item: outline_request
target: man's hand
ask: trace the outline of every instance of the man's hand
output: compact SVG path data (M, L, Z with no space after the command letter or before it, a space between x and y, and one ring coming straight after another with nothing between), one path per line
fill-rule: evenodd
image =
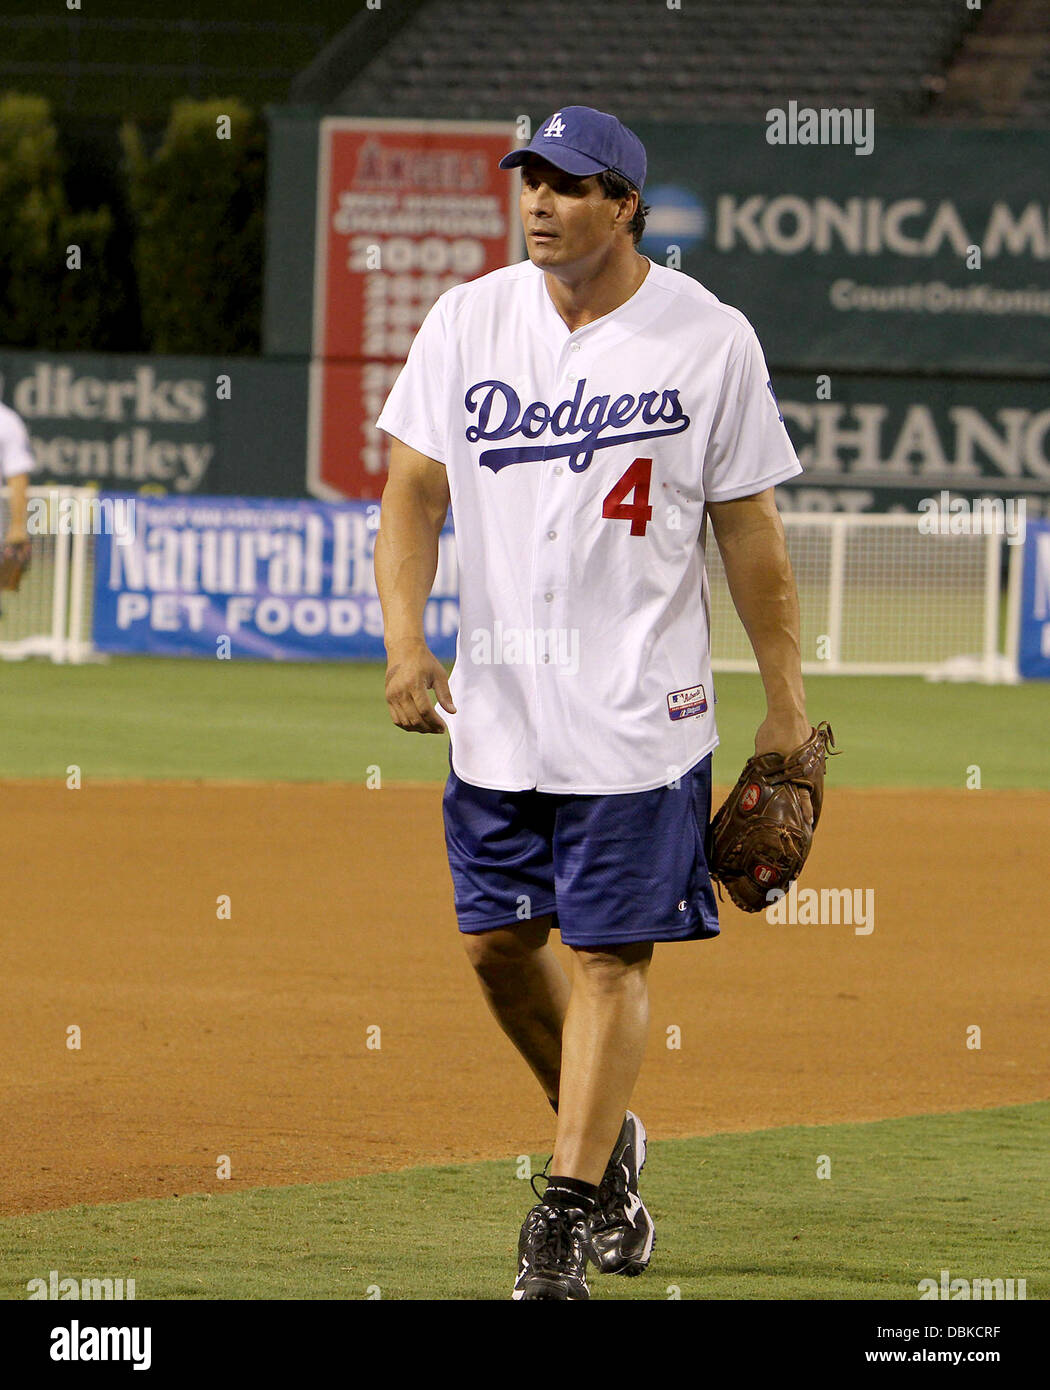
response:
M778 752L786 755L804 743L810 736L812 729L808 719L803 712L781 715L769 714L756 733L755 742L755 753L759 755L770 752Z
M0 548L0 591L15 591L19 589L22 577L31 564L31 547L27 537L20 540L7 540Z
M438 704L449 713L457 713L451 697L447 675L444 666L422 642L391 649L388 653L385 694L393 722L406 731L440 734L446 733L447 726L437 715L427 692L433 688L437 696Z
M755 742L755 755L773 752L781 753L786 756L802 745L811 735L812 727L804 714L793 713L780 715L769 714L756 733ZM800 799L806 811L811 827L813 823L813 811L809 792L800 787Z

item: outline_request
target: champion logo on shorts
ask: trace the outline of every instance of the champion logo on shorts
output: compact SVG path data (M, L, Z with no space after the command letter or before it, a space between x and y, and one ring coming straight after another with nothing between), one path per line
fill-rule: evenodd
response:
M708 705L704 687L700 685L668 693L667 698L669 717L673 721L704 714L707 710Z

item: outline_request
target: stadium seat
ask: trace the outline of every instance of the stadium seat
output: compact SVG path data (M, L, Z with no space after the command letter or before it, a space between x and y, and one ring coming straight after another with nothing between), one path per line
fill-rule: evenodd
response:
M897 116L920 113L928 100L927 74L941 72L973 15L956 0L886 0L876 6L861 0L801 0L788 6L780 0L689 0L676 12L650 0L575 0L526 0L507 10L481 0L434 0L417 14L340 96L334 108L352 114L373 114L379 102L385 114L409 116L504 115L508 105L537 112L554 108L570 91L581 101L638 118L762 117L773 95L784 101L817 91L816 104L856 104L874 105ZM1043 99L1038 88L1028 97L1035 107ZM535 51L528 40L535 33L543 40Z

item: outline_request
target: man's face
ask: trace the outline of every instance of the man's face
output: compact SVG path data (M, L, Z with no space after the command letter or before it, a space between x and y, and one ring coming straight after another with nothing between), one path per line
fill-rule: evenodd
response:
M596 176L575 176L562 171L538 156L531 156L523 166L519 206L528 254L534 264L553 272L590 261L597 262L612 248L615 238L625 235L616 221L621 202L604 196Z

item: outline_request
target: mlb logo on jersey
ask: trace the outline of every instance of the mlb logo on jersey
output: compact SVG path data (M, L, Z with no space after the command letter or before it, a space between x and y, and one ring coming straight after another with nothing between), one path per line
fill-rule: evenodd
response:
M667 698L669 716L671 720L678 720L706 713L708 706L704 686L700 685L668 693Z

